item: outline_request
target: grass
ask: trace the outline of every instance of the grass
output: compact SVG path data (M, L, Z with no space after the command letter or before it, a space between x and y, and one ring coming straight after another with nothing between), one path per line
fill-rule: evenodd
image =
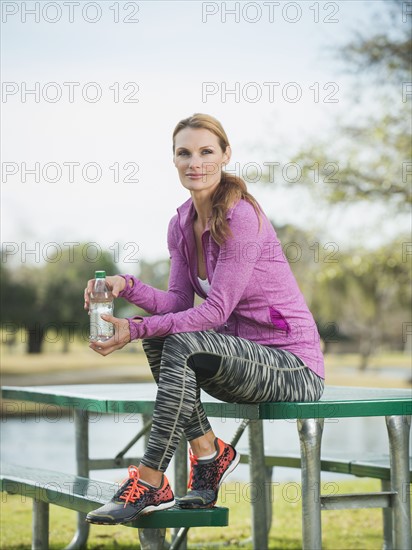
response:
M89 348L87 341L76 340L69 347L69 351L65 353L60 342L55 344L44 342L44 352L40 354L25 354L25 347L21 341L14 348L8 348L4 344L0 346L0 355L3 374L15 374L19 375L37 373L55 373L66 370L74 370L111 368L121 366L146 366L147 362L140 341L132 344L106 357L101 356Z
M376 352L373 356L372 354L367 368L374 369L385 368L389 366L400 368L411 368L411 364L410 353L402 352L394 352L383 351L381 352ZM357 368L360 358L359 354L351 353L329 353L325 355L325 359L330 367L334 367L349 366Z
M229 549L241 548L248 550L252 548L251 542L243 544L251 535L250 496L246 483L231 483L223 485L218 504L229 507L229 526L221 528L194 528L189 531L189 547L197 550L210 548ZM377 509L362 510L329 511L323 512L322 518L323 550L380 550L382 543L382 512ZM295 483L273 484L272 498L273 511L269 545L269 550L299 550L301 546L301 516L300 485ZM24 503L19 495L3 495L1 519L1 548L9 550L29 550L31 546L31 499L26 499ZM88 550L139 549L137 530L120 526L108 527L91 525ZM76 516L74 512L54 506L50 506L50 549L55 550L63 548L71 539L75 532ZM339 493L379 491L380 486L379 480L359 480L334 483L334 487ZM323 491L330 494L332 486L324 484Z

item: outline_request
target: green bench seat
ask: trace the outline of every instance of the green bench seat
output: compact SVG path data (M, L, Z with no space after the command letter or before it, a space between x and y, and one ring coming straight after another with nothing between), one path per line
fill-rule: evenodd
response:
M33 499L33 548L44 550L48 549L48 505L52 504L80 512L86 513L105 503L112 498L119 487L116 483L100 481L60 472L9 464L1 464L0 485L1 491L11 494L17 494ZM154 529L228 526L228 509L223 507L216 507L208 509L190 510L183 510L176 507L142 516L133 522L123 524L128 527L143 529Z
M321 471L346 474L361 477L367 477L390 481L390 462L389 455L383 455L369 454L363 455L361 459L355 459L353 453L338 453L321 458ZM265 463L268 468L275 467L301 468L301 457L299 451L276 451L265 448ZM248 449L238 449L241 454L241 463L245 464L249 463ZM412 456L409 465L410 480L412 483Z

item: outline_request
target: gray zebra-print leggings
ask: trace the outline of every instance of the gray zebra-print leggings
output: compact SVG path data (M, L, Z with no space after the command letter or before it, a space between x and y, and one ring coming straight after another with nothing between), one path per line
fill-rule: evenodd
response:
M212 429L200 401L200 389L224 402L255 403L274 401L317 401L323 393L324 381L306 366L296 355L284 350L259 344L239 337L224 335L211 331L172 334L167 337L144 339L142 344L158 388L153 417L153 423L147 447L141 463L164 473L184 432L188 442L205 434ZM212 367L209 372L206 366L209 362Z

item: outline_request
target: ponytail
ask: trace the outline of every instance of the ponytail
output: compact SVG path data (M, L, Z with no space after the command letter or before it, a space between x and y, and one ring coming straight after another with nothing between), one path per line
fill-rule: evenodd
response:
M212 197L212 215L210 223L210 227L211 235L218 244L222 245L226 239L232 235L226 216L227 212L238 200L243 199L250 203L254 208L259 220L259 230L261 225L261 210L256 200L247 190L246 184L242 178L222 171L222 178Z

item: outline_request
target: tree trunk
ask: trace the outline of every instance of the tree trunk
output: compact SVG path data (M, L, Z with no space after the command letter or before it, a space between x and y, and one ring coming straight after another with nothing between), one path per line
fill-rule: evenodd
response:
M70 336L68 332L64 330L63 331L63 340L62 353L68 353L69 351Z
M367 367L371 353L372 349L372 341L370 338L366 338L361 341L360 346L360 359L359 370L361 371L365 371Z
M27 330L28 336L28 340L27 353L31 354L38 353L42 353L42 346L44 338L44 330L40 325L36 324L35 326L30 328Z

